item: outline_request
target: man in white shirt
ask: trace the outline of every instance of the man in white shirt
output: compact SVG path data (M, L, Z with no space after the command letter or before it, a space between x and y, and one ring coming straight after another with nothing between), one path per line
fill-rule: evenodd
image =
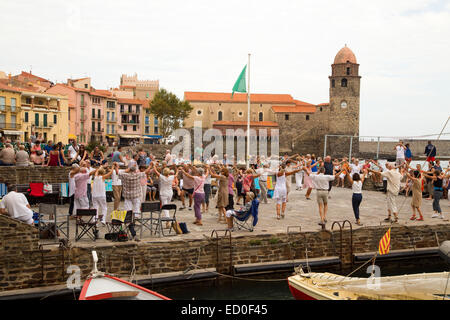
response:
M361 170L363 166L364 165L359 164L359 160L358 159L354 159L354 161L351 165L350 163L351 174L350 172L350 177L353 177L353 174L356 173L360 174Z
M388 217L384 220L390 222L392 213L393 213L395 217L394 222L398 222L398 212L396 203L396 199L399 193L402 176L392 164L388 163L386 165L387 171L381 173L381 176L387 178L387 194Z
M386 192L388 211L388 217L383 221L391 222L391 216L393 213L395 218L393 222L398 222L398 212L396 203L396 199L399 193L402 176L397 170L397 168L390 163L386 163L385 169L378 164L373 161L371 162L384 170L380 174L386 181L387 185L386 188ZM374 172L373 170L369 169L370 172Z
M171 166L173 164L172 155L170 154L170 150L166 150L165 158L164 160L168 166Z
M11 191L4 197L0 203L0 214L7 214L13 218L17 219L31 225L33 224L33 212L24 194L17 192L17 187L11 184L6 187Z
M259 178L259 183L261 195L261 202L263 202L266 204L268 203L267 196L267 178L269 171L269 164L264 164L263 167L258 168L256 171L256 173L260 175Z
M400 141L396 146L394 149L396 152L396 166L398 166L402 165L405 161L405 152L406 148L403 144L403 141Z
M75 159L76 153L77 155L78 148L74 139L71 145L70 145L68 149L69 157L71 160L73 162L80 159L82 158L78 157L79 159Z
M339 172L334 175L325 175L325 167L320 167L318 174L313 174L309 175L313 182L315 186L317 199L321 221L319 224L324 228L326 221L327 223L326 217L328 206L328 196L329 182L334 181L336 176L342 172ZM307 175L309 173L305 170L304 170Z
M111 178L112 180L112 185L114 201L114 210L119 210L120 200L121 202L122 187L122 183L118 175L124 172L124 170L119 170L119 163L115 162L112 167L113 171Z

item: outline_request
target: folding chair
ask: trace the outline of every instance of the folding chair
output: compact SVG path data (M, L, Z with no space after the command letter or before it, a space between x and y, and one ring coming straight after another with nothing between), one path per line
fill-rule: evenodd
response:
M251 206L249 210L245 212L235 211L232 215L234 222L239 230L244 229L253 232L254 228L256 225L258 221L258 215L259 201L256 199L254 199ZM251 216L253 218L251 223L250 224L250 220Z
M176 223L176 214L177 206L174 204L167 204L162 206L159 210L155 212L151 212L151 216L152 230L154 224L155 228L155 235L157 232L159 236L166 236L164 233L164 229L167 229L163 223L167 224L167 222L171 222L170 226L169 233L170 234L173 227L174 223ZM169 217L162 217L162 211L164 210L168 210L169 212ZM171 217L170 216L170 211L174 211ZM156 213L156 217L152 217L154 213Z
M135 222L139 223L140 233L140 238L142 238L142 233L143 235L144 228L150 230L150 235L152 235L153 224L152 223L152 216L153 212L158 212L160 209L160 202L143 202L141 205L141 214L139 218L135 218ZM145 213L150 213L150 214L147 218L145 215Z
M48 204L42 203L40 205L39 203L39 208L38 231L42 231L46 229L49 231L51 236L56 240L58 239L57 233L56 220L56 205L52 204ZM54 228L50 228L50 224L54 224Z
M127 230L127 233L129 237L133 236L129 226L133 224L133 214L132 210L126 211L122 211L116 210L112 212L111 217L111 222L107 222L106 224L108 232L109 233L117 233L124 229Z
M36 200L39 199L43 199L45 195L43 191L44 183L30 183L29 185L28 194L30 198L30 201L32 204L36 204Z
M94 241L96 241L98 233L97 224L97 219L96 217L97 213L97 209L76 209L76 226L75 241L79 240L86 235ZM83 218L87 218L87 221L83 220Z

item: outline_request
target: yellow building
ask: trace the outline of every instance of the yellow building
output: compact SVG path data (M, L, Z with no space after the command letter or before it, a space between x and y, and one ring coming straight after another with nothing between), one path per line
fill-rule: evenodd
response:
M68 104L68 100L67 96L52 94L41 92L27 91L22 88L21 103L21 114L22 126L21 131L23 132L22 141L27 141L33 132L41 140L67 143L69 131Z
M21 114L20 116L21 109L20 105L21 101L21 93L20 89L1 83L0 84L0 134L5 137L9 140L13 141L20 140L22 132L20 131L21 125Z

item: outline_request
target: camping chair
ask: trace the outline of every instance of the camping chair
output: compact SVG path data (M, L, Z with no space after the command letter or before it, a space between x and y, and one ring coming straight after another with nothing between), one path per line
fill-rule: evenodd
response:
M56 226L56 205L52 204L48 204L41 203L39 206L38 230L41 232L41 231L48 230L49 234L49 237L53 238L56 240L58 237L57 233L58 234Z
M152 233L152 218L153 212L158 212L160 209L160 202L145 202L141 204L141 214L139 218L135 218L135 222L139 223L140 231L140 238L142 238L142 234L145 228L149 230L150 230L150 236ZM145 213L150 213L149 217L145 217Z
M134 237L133 236L130 227L133 223L133 214L132 210L126 211L124 211L116 210L111 213L111 222L107 222L106 224L108 232L109 233L118 233L123 230L127 230L127 233L130 238Z
M86 235L94 241L97 239L98 232L97 225L97 219L96 217L97 213L97 209L76 209L76 226L75 241L79 240ZM86 221L83 220L84 217L89 219Z
M254 199L251 206L249 210L245 212L235 211L232 215L234 222L239 230L244 229L249 231L252 232L258 221L258 216L259 200L255 199ZM251 224L250 222L250 217L253 217Z
M177 206L174 204L167 204L162 206L159 210L155 212L155 217L153 216L154 212L151 212L151 219L152 229L153 231L153 226L155 226L155 235L157 232L159 236L166 236L166 234L164 234L164 229L168 229L164 226L168 222L171 222L170 226L169 233L170 234L174 224L176 223L176 214ZM164 217L162 216L163 212L162 211L164 210L168 210L169 212L169 217ZM170 215L170 211L174 211L172 215ZM163 224L164 221L164 225Z
M44 183L30 183L29 185L28 194L30 198L30 202L32 202L32 204L36 204L36 200L39 199L43 199L45 195L43 191L44 185Z

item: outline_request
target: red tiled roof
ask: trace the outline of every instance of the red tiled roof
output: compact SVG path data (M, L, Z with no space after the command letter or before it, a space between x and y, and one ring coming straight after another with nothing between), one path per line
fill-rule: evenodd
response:
M21 88L13 87L8 85L1 82L0 83L0 90L15 92L16 92L20 93L22 90Z
M308 106L297 105L295 106L273 106L272 109L275 113L314 113L316 110L316 106L312 105Z
M294 101L297 107L298 106L314 106L314 105L309 103L298 100L294 100Z
M51 82L50 80L42 78L43 77L39 77L30 73L22 71L21 74L22 75L28 77L32 77L43 81L50 82Z
M118 103L131 104L142 104L140 105L148 104L148 100L133 99L119 98L118 99Z
M327 106L330 104L328 103L323 103L316 105L320 107L321 106Z
M243 103L247 102L247 93L234 93L233 98L231 98L231 93L202 92L184 92L184 99L187 101L202 101L239 103ZM251 103L276 103L295 104L294 100L291 95L287 94L255 94L251 93L250 96Z
M215 121L214 120L213 125L224 126L247 126L247 121ZM278 127L278 123L270 121L250 121L250 126L272 127Z
M111 92L107 90L92 90L91 89L90 94L94 96L98 96L110 98L114 99Z

